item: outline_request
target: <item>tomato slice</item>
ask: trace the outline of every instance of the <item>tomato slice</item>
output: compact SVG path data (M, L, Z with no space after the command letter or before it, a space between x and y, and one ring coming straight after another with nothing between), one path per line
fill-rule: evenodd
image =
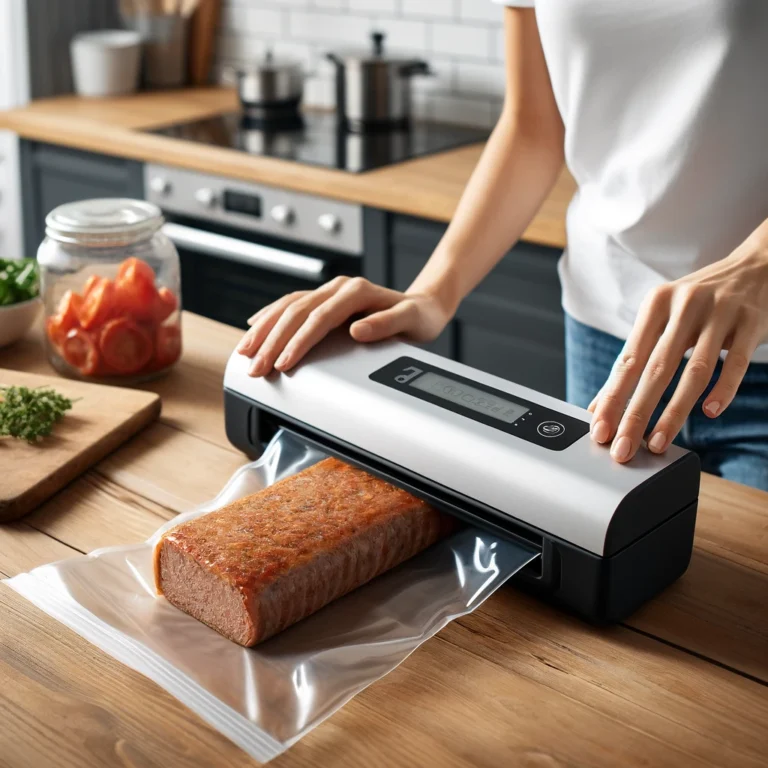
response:
M166 287L162 287L157 291L157 295L155 300L153 316L156 323L160 324L166 320L178 307L178 301L176 296L171 290Z
M155 350L154 367L160 369L168 367L175 363L181 355L182 350L181 333L181 328L177 325L167 325L158 327L155 336Z
M117 373L125 375L136 373L146 365L152 357L153 351L153 344L149 333L138 325L131 319L123 317L109 321L102 330L99 339L99 344L103 360L106 366Z
M125 279L130 281L139 280L154 286L155 276L153 269L149 264L142 260L135 257L130 257L121 263L117 275L117 280Z
M153 319L158 301L158 293L155 288L153 271L146 263L136 259L128 259L120 268L116 282L116 300L119 313L129 315L139 321L148 321ZM149 276L145 273L149 269Z
M79 313L81 326L88 331L104 324L113 314L115 307L115 288L113 283L106 278L98 278L98 282L94 283L83 300Z
M83 375L90 376L96 373L99 366L99 355L95 341L92 335L80 328L73 328L67 333L60 346L61 353L66 362L80 371Z
M46 322L46 328L49 338L54 345L60 346L66 335L71 329L79 326L79 315L83 301L82 295L68 289L62 297L57 308L57 314L48 318Z

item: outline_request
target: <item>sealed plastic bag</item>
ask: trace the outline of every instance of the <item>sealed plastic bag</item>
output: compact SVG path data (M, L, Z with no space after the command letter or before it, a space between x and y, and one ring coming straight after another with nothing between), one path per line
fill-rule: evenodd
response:
M151 678L260 762L265 762L281 753L363 689L398 666L411 653L453 619L471 612L517 571L537 556L534 550L478 530L461 531L253 649L246 649L234 644L155 594L152 558L154 545L165 531L182 522L214 510L309 466L325 457L289 433L280 432L259 460L239 469L216 499L167 523L143 544L101 549L90 554L39 567L5 582L34 604L118 660Z

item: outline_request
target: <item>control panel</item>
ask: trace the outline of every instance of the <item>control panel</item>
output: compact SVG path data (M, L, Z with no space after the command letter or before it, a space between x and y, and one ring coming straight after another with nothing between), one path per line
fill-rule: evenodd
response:
M410 357L402 357L371 373L369 379L419 399L551 450L564 450L589 432L589 424L579 419L464 377Z
M262 185L228 179L176 168L147 164L145 168L145 198L169 213L200 219L271 236L289 239L347 254L361 256L363 251L362 206Z

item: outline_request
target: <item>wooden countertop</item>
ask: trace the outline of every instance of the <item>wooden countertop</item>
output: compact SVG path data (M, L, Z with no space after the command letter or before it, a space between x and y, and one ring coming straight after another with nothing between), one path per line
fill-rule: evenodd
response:
M694 555L686 575L622 626L594 628L511 588L501 590L474 613L449 625L392 673L373 685L274 762L274 766L518 766L557 768L569 766L764 766L768 747L768 494L704 475ZM253 766L254 762L151 681L117 663L0 584L0 764L4 768L150 766ZM152 386L164 399L161 419L22 521L0 526L0 573L11 576L48 562L100 547L142 540L173 515L213 496L245 459L225 438L220 400L225 361L241 333L233 329L189 314L184 318L185 352L178 369ZM36 338L0 351L0 366L50 373Z
M222 88L205 88L139 94L125 97L97 100L68 96L34 102L25 107L0 114L0 129L8 129L25 138L142 161L173 165L199 171L357 202L367 206L446 222L451 219L461 194L482 150L482 145L474 145L359 174L308 166L283 160L248 155L242 152L142 133L141 130L236 110L238 106L235 92ZM575 188L573 180L566 170L524 235L525 240L560 248L565 246L565 211Z

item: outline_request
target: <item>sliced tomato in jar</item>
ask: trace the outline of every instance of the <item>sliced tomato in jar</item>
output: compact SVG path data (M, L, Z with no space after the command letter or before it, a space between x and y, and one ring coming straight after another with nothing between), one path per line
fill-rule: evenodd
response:
M130 257L120 264L117 275L117 280L125 279L130 281L139 280L154 286L155 276L153 269L149 264L142 260L135 257Z
M94 283L83 300L79 313L81 326L88 331L104 324L113 315L115 308L115 286L108 278L98 278L98 282Z
M67 363L87 376L95 375L99 367L99 354L96 342L92 334L80 328L74 328L68 332L60 345L60 349L62 356Z
M97 275L91 275L86 281L82 289L82 296L86 297L91 290L95 287L102 278Z
M157 327L155 338L155 354L153 367L159 370L171 366L180 358L182 350L181 331L179 325L166 325Z
M119 314L129 315L139 321L150 320L154 319L158 296L154 283L154 274L149 266L144 262L133 258L128 260L121 265L115 285L117 306Z
M171 290L166 287L161 287L157 292L155 301L153 317L156 323L160 324L166 320L178 307L178 301L176 296Z
M57 314L48 318L46 322L46 328L49 339L55 346L60 346L66 335L71 329L79 326L79 315L83 300L81 295L68 289L62 297L57 308Z
M123 375L133 374L144 368L151 359L153 354L153 343L150 334L131 319L123 317L109 321L102 329L99 338L99 345L101 352L101 356L106 367L116 373Z

